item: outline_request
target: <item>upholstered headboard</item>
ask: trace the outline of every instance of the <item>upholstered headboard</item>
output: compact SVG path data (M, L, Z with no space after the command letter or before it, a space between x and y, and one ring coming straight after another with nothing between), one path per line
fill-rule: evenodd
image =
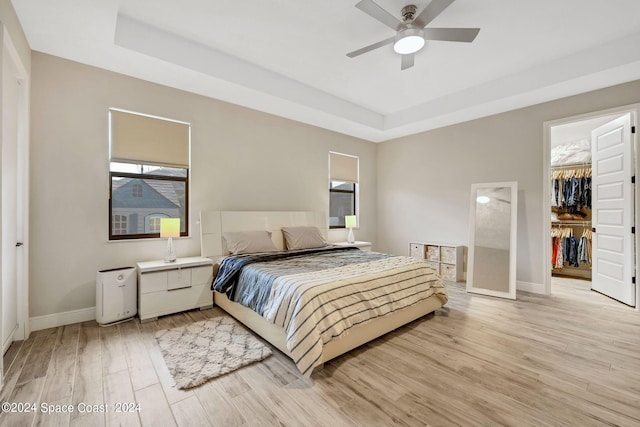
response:
M275 246L281 250L285 248L284 239L281 231L281 227L304 226L317 226L323 235L327 239L327 218L324 212L306 211L201 211L200 216L201 248L201 256L215 259L228 253L223 236L224 232L263 230L270 231Z

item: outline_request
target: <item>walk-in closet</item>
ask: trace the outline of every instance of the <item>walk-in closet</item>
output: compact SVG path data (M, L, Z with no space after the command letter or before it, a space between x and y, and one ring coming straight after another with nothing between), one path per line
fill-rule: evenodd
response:
M633 255L635 249L633 233L634 202L633 198L634 158L632 131L631 125L634 118L631 113L619 113L576 121L569 121L550 127L551 185L550 203L551 209L551 235L550 244L552 285L561 283L563 279L591 281L590 288L626 304L635 306L634 261Z
M565 276L591 279L592 251L591 195L592 173L590 155L581 162L569 162L552 166L552 198L551 202L552 210L552 273L557 276ZM573 146L580 144L591 148L588 140L573 142Z

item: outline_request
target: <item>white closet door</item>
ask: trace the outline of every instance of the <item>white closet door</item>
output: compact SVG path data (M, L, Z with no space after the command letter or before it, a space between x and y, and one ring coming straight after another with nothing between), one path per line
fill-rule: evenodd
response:
M635 269L634 260L634 244L632 231L633 221L633 188L631 180L633 173L633 155L631 141L631 118L628 114L592 131L593 176L592 201L592 223L596 231L593 236L592 269L592 289L629 305L635 305L635 286L632 282Z

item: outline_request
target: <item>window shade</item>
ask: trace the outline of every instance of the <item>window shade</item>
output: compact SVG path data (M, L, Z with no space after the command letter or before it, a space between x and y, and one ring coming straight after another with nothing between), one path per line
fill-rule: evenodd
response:
M189 168L189 125L172 121L114 110L110 110L111 122L111 160L120 162L163 165Z
M329 152L330 160L330 179L333 181L341 181L354 183L358 183L358 157L354 156L341 154L333 152Z

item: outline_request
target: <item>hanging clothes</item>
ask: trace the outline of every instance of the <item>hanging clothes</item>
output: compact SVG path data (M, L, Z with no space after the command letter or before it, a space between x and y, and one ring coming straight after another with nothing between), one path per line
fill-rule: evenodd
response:
M581 263L591 266L591 241L592 237L591 230L585 229L579 240L574 234L572 227L552 227L552 258L551 263L553 269L562 269L568 266L573 267L579 267Z
M591 209L591 175L592 171L590 166L567 169L555 170L552 175L551 196L553 207L570 209L568 210L575 212L584 208Z
M573 235L566 239L568 242L568 264L573 267L579 267L578 254L578 239Z
M582 205L586 208L591 209L591 198L592 180L591 176L586 176L582 178L582 187L583 185L582 192L583 190L582 197Z
M564 260L562 246L562 239L556 236L554 244L554 252L553 250L554 256L552 263L553 267L557 269L564 269Z
M578 164L571 166L560 166L554 167L552 172L551 193L552 216L554 223L552 230L552 266L555 270L570 269L562 273L579 277L585 277L585 273L572 270L581 266L591 268L591 251L592 246L590 224L588 220L590 216L592 188L592 170L590 164ZM577 230L583 230L581 235L576 235Z
M592 265L591 260L592 262L591 254L592 234L592 230L585 229L580 239L578 250L578 262L581 264L586 264L590 267Z

